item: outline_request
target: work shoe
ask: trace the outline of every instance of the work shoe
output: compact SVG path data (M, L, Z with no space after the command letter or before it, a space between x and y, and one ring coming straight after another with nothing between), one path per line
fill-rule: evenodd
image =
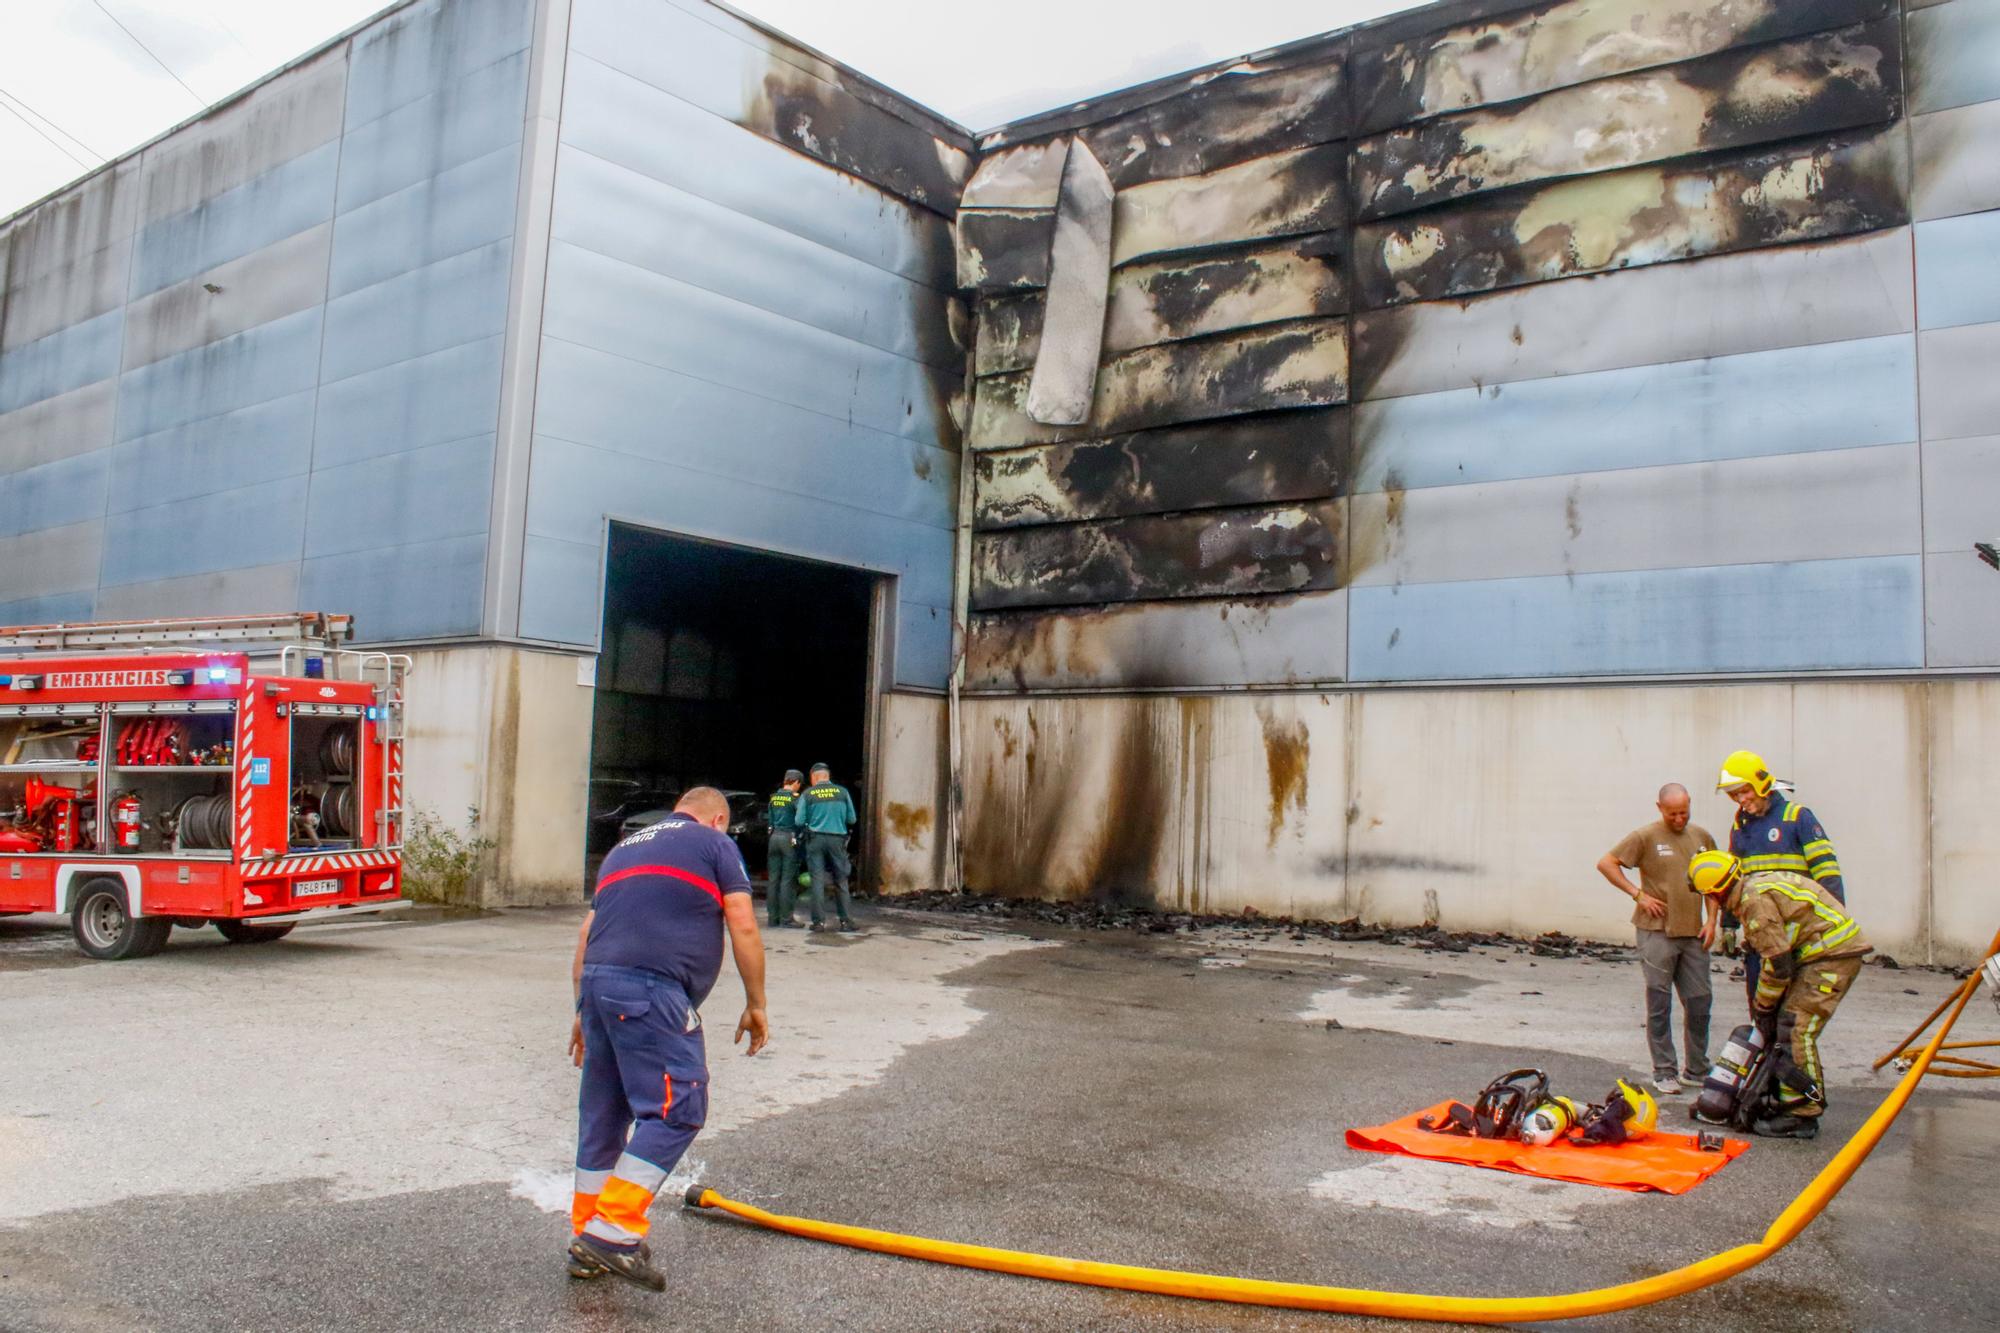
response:
M566 1267L569 1278L580 1280L590 1280L607 1274L611 1271L594 1256L580 1257L573 1253L566 1255ZM640 1256L650 1262L650 1248L642 1241L638 1248Z
M1781 1114L1757 1120L1752 1127L1752 1132L1761 1136L1805 1140L1817 1139L1819 1130L1817 1117L1803 1117L1786 1114Z
M822 921L813 921L808 928L811 933L823 933L826 929L826 924Z
M802 923L794 919L788 919L779 923L779 928L788 929L802 929Z
M839 925L838 930L842 933L854 933L859 931L858 926L850 920L842 920Z
M568 1253L573 1264L594 1263L602 1269L655 1292L663 1292L666 1287L665 1276L650 1263L650 1251L643 1243L631 1250L616 1249L601 1243L587 1234L575 1236L570 1245Z
M1670 1074L1665 1076L1656 1076L1654 1086L1658 1094L1665 1096L1679 1096L1684 1090L1683 1085L1679 1078Z

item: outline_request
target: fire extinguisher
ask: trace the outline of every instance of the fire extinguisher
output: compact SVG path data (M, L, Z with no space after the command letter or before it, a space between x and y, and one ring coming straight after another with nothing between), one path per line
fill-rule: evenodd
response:
M115 846L120 850L137 851L140 847L142 815L140 798L136 793L128 791L119 796L113 806L113 818Z

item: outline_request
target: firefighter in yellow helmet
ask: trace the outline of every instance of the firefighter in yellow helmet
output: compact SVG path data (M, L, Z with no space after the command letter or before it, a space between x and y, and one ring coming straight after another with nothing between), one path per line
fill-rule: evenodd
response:
M1729 851L1740 859L1745 874L1778 869L1811 878L1825 888L1838 903L1845 903L1845 887L1841 868L1823 824L1811 810L1780 791L1765 759L1751 751L1739 750L1727 756L1718 775L1717 790L1726 793L1738 808L1729 839ZM1746 959L1746 990L1755 993L1761 962L1753 950Z
M1773 1084L1778 1113L1756 1121L1755 1132L1775 1137L1814 1138L1827 1101L1817 1039L1872 951L1853 916L1817 881L1784 869L1747 873L1737 857L1722 851L1703 851L1690 860L1687 879L1696 892L1721 896L1724 907L1741 921L1745 942L1765 964L1752 999L1752 1013L1768 1044L1775 1041L1781 1012L1793 1016L1789 1067L1781 1065Z

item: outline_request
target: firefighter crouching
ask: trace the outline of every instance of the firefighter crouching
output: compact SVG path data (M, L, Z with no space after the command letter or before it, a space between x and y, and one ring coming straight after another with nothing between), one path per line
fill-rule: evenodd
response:
M1764 964L1750 1005L1768 1046L1776 1040L1781 1013L1793 1018L1789 1064L1780 1063L1773 1084L1778 1114L1757 1121L1754 1131L1771 1137L1814 1138L1827 1101L1817 1040L1873 949L1843 905L1819 882L1791 871L1769 870L1746 874L1737 856L1713 850L1697 854L1689 864L1688 881L1698 893L1720 895L1725 909L1741 921L1744 942Z

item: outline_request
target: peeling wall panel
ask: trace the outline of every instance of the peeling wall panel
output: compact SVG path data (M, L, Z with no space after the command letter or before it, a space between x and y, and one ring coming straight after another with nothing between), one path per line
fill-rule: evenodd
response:
M1711 566L1744 553L1743 533L1755 532L1754 554L1767 564L1918 553L1923 519L1915 442L1873 448L1781 455L1686 465L1643 467L1481 484L1357 494L1349 503L1352 588Z
M1039 210L966 209L958 214L953 228L957 285L965 290L986 291L1045 287L1048 283L1050 251L1054 227L1054 209Z
M1295 67L1261 72L1253 65L1219 75L1184 92L1081 127L1076 132L1105 165L1115 186L1122 189L1156 180L1199 175L1251 159L1343 139L1347 127L1342 63L1334 57ZM963 197L965 205L983 207L1054 207L1063 139L1025 142L984 152Z
M971 596L973 609L1098 604L1107 602L1294 592L1333 587L1339 578L1342 523L1338 501L1314 504L1221 511L1014 529L979 534L974 539Z
M1919 328L1928 329L2000 321L2000 211L1987 211L1921 223L1915 227L1916 279Z
M1910 111L1920 114L2000 98L2000 0L1954 0L1950 3L1913 11L1907 21L1910 70Z
M1355 241L1357 295L1363 305L1374 306L1470 294L1554 279L1877 230L1909 221L1903 189L1909 167L1905 135L1894 129L1860 141L1756 151L1665 167L1640 167L1573 178L1550 185L1474 197L1456 205L1359 227Z
M1174 427L1102 440L975 453L975 527L982 530L1327 497L1338 493L1346 470L1348 410L1332 407Z
M1919 668L1923 663L1922 561L1913 555L1784 565L1760 564L1351 589L1350 594L1350 678L1357 680L1442 680L1568 676Z
M989 376L978 382L968 439L976 449L1088 438L1192 420L1204 420L1282 408L1326 406L1347 401L1346 331L1337 320L1299 322L1144 349L1109 358L1100 369L1090 422L1080 426L1046 426L1030 420L1025 409L1028 376L1023 373Z
M1351 60L1359 133L1365 134L1441 114L1521 99L1618 74L1685 61L1737 47L1855 24L1884 15L1887 0L1573 0L1568 3L1547 3L1481 23L1462 25L1384 46L1359 48Z
M971 168L970 153L855 95L795 61L749 44L721 26L660 0L586 0L575 7L570 26L571 47L787 148L854 175L904 199L949 217Z
M1197 250L1223 245L1328 231L1346 220L1347 145L1335 143L1267 156L1200 176L1163 180L1119 191L1116 203L1112 258L1116 265L1153 255Z
M1336 315L1346 310L1343 273L1344 241L1340 233L1330 233L1224 255L1131 264L1111 274L1103 346L1110 353L1294 319ZM979 306L975 358L975 373L983 375L1031 368L1040 346L1044 296L1038 291L991 297Z
M1353 187L1360 218L1367 220L1494 189L1883 122L1898 112L1900 39L1895 18L1873 24L1711 57L1680 66L1611 78L1553 92L1516 107L1462 112L1360 141L1354 146Z
M1904 333L1915 329L1910 229L1898 228L1858 238L1792 246L1547 284L1450 303L1415 304L1358 315L1353 320L1355 398L1381 398L1624 367Z
M967 647L967 690L978 692L1315 684L1343 680L1346 668L1347 590L1339 589L1282 596L1131 604L1053 611L1016 611L972 616Z
M1687 360L1370 401L1353 406L1353 491L1360 493L1586 473L1616 468L1698 462L1819 450L1841 450L1907 442L1918 438L1915 341L1906 334Z
M2000 101L1985 101L1911 118L1912 156L1911 202L1914 218L1925 220L1990 209L2000 209L2000 150Z

